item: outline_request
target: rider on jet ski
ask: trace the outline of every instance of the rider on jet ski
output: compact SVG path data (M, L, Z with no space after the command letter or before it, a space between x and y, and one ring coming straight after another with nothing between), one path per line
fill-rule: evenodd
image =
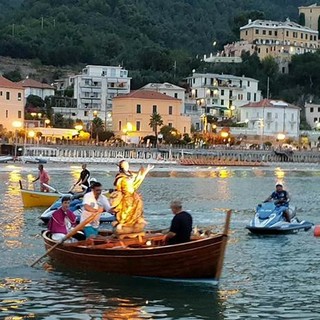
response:
M263 202L268 202L273 200L276 206L280 207L284 207L283 210L283 215L286 221L289 222L291 221L290 217L289 208L289 201L290 201L288 192L284 190L283 191L283 186L281 184L277 184L276 187L276 191L275 191Z

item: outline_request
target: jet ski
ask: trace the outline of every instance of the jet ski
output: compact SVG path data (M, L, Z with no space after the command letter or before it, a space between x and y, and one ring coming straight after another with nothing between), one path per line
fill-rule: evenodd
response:
M256 234L285 234L299 232L297 231L302 230L307 231L313 227L313 223L306 221L300 221L296 216L296 210L294 206L289 205L289 207L276 205L274 202L265 202L257 206L255 216L246 227L251 233ZM283 215L284 210L286 210L289 209L289 214L291 219L290 223L286 221Z
M70 205L69 209L75 214L77 218L77 223L78 221L79 223L83 205L82 202L82 198L78 198L77 196L72 196L71 199ZM45 223L48 223L54 211L60 208L61 206L61 199L63 198L60 198L40 215L40 219ZM115 218L114 216L107 212L103 212L100 217L100 223L109 223L114 222Z

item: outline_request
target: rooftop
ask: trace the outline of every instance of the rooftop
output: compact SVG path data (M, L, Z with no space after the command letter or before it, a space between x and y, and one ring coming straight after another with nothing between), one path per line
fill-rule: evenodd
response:
M120 95L113 98L114 99L133 99L131 98L140 99L145 99L164 100L181 101L180 99L174 98L165 94L160 93L160 92L145 90L139 89L141 90L132 91L128 94L124 95Z
M39 82L35 80L28 78L21 81L17 82L19 84L23 87L35 88L44 89L54 89L51 85L44 83Z
M19 89L23 89L23 88L19 83L13 82L9 80L2 76L0 76L0 87L9 88Z
M280 100L278 100L264 99L258 102L252 102L240 107L240 108L244 108L248 107L253 108L283 108L300 109L300 108L294 105L288 103L284 101Z

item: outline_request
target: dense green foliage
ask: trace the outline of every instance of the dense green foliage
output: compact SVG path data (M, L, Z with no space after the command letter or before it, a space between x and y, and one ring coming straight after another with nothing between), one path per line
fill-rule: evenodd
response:
M192 70L231 73L258 78L265 97L267 93L267 82L268 76L270 81L270 96L287 98L292 101L306 94L319 94L317 68L319 54L303 57L296 57L292 62L290 76L280 75L276 70L275 62L269 58L260 62L256 56L244 55L244 62L239 65L206 65L200 61L202 55L221 48L225 43L237 40L239 27L251 19L261 18L283 20L288 17L298 22L298 6L312 4L315 0L158 0L0 0L0 55L16 58L33 59L42 63L58 66L72 65L79 69L85 64L122 65L129 70L132 78L132 88L137 88L149 82L161 82L166 81L177 83L190 74ZM14 79L18 74L10 74Z

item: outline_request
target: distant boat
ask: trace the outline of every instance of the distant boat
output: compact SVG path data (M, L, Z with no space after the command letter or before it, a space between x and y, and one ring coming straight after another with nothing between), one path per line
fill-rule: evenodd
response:
M8 161L12 161L15 159L11 156L0 156L0 163L7 163Z
M22 201L24 207L46 207L50 206L61 197L61 194L57 192L44 192L33 190L24 189L22 186L22 182L20 181L19 180L20 185L20 189Z
M86 240L72 243L64 243L58 244L50 238L47 231L42 234L48 254L53 259L53 263L60 265L71 270L81 270L89 272L98 272L136 276L165 278L178 279L206 279L219 280L221 274L228 235L230 221L231 211L228 211L223 233L200 236L193 236L190 242L172 245L167 245L163 244L164 234L160 233L147 232L143 235L122 235L120 239L110 236L95 238L90 238Z

